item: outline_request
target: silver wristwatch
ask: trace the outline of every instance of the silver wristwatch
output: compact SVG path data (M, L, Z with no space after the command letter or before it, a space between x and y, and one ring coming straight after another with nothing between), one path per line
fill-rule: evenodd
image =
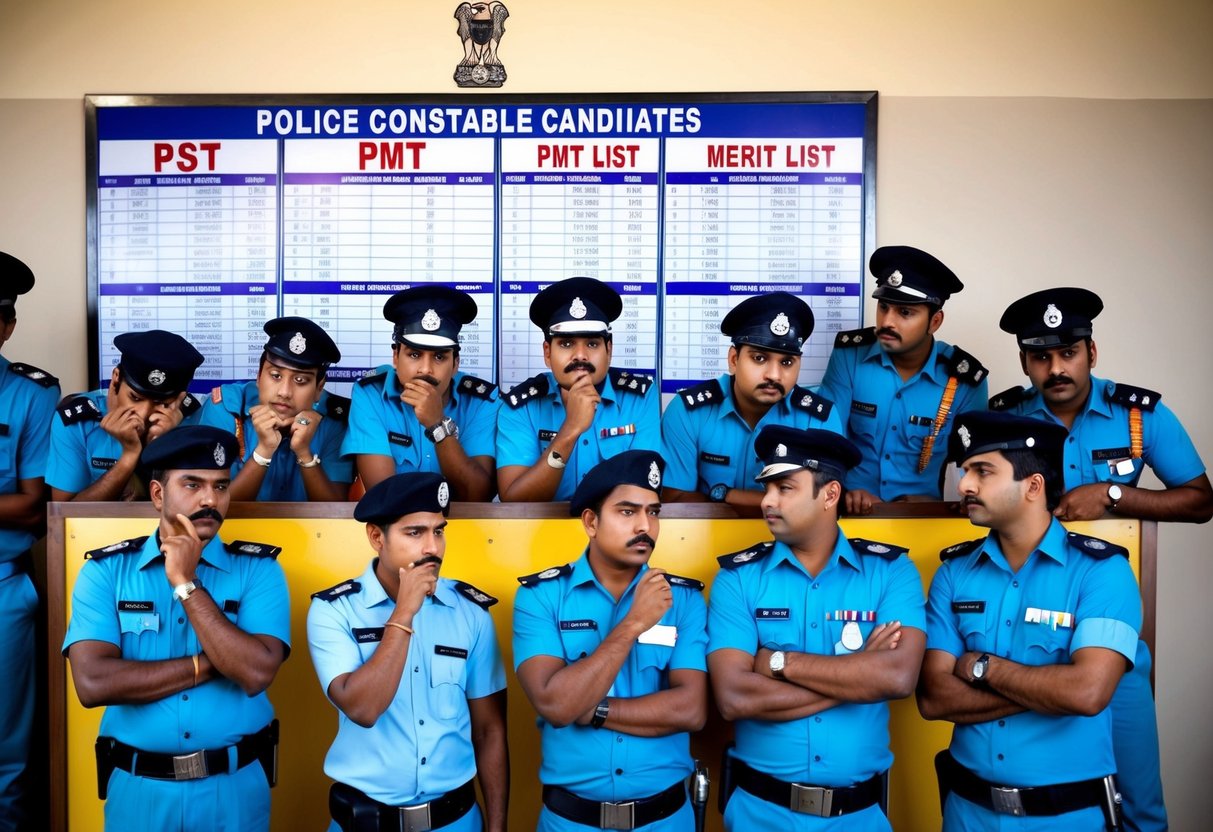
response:
M459 430L457 425L453 418L446 416L438 424L426 429L425 434L436 446L448 437L458 438Z
M772 674L776 678L783 679L786 660L786 655L784 651L774 651L771 655L769 661L769 668Z

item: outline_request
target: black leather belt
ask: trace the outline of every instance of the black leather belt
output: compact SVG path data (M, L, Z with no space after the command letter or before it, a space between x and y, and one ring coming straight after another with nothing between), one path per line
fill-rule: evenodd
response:
M137 776L159 779L180 781L200 779L218 774L228 774L259 760L261 754L277 742L275 721L256 733L246 736L235 744L237 763L234 769L231 765L229 751L230 747L203 750L181 755L175 755L144 751L112 738L101 737L101 741L108 741L109 760L112 765Z
M883 790L882 777L879 773L866 781L847 787L822 787L784 781L750 767L735 756L731 761L733 779L737 786L755 796L798 813L823 817L836 817L860 811L880 802Z
M543 789L543 804L556 814L570 821L595 828L629 830L657 822L674 814L682 808L687 797L684 781L679 781L663 791L651 796L631 801L611 802L600 802L582 798L562 787L545 785Z
M394 806L383 803L344 783L334 783L330 790L329 809L333 819L345 832L424 832L440 829L462 818L475 805L476 797L473 779L429 802L412 806Z
M1017 816L1053 816L1093 807L1103 808L1108 794L1104 778L1044 786L1028 787L1012 787L995 784L980 777L956 761L947 750L936 758L937 771L942 786L968 801L996 813Z

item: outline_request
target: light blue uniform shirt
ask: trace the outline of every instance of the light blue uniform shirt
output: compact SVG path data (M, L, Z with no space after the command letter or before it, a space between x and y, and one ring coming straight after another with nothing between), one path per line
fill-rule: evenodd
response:
M659 392L651 377L612 369L602 384L601 398L591 425L577 440L553 499L557 501L568 501L583 477L602 460L631 449L661 451ZM498 419L497 448L497 465L499 469L511 466L530 466L548 453L548 447L565 421L565 410L560 390L550 370L521 383L504 396Z
M47 486L74 494L81 492L104 475L120 458L122 451L121 443L101 427L101 420L108 410L105 388L66 398L58 404L56 418L51 419L51 444L45 479ZM189 393L182 405L183 417L180 425L198 424L200 410L199 402Z
M403 389L392 365L384 365L354 385L348 431L340 450L344 455L371 454L393 457L397 473L416 471L442 473L435 444L423 434L427 427L420 424L413 409L400 399ZM495 456L498 398L496 385L458 371L452 378L450 400L443 408L443 415L454 419L459 429L459 441L468 457Z
M831 402L813 391L798 385L766 412L753 429L737 411L733 391L732 376L727 373L717 378L683 390L673 397L662 416L661 425L663 445L662 454L666 462L664 486L683 491L698 491L706 496L717 483L732 488L761 491L755 479L763 466L754 449L754 442L759 432L768 425L783 425L803 429L825 429L842 435L844 427Z
M62 652L78 641L101 641L120 647L123 660L150 661L187 657L202 651L197 635L168 582L156 534L142 540L129 541L95 552L79 573L72 598L72 612ZM230 745L268 725L274 713L265 691L250 698L237 684L222 677L201 683L184 695L178 693L147 704L107 705L99 732L140 749L175 755ZM196 573L202 585L229 620L246 633L272 636L290 647L289 595L282 568L272 557L243 554L240 541L226 546L217 536L204 546Z
M815 576L810 575L785 543L769 542L721 559L723 567L711 588L709 620L709 652L730 648L754 655L760 647L822 655L839 655L851 652L842 642L848 618L856 618L863 644L877 624L900 620L903 626L926 631L922 585L917 569L899 547L856 539L848 540L840 530L828 564ZM789 721L739 720L735 723L736 747L733 754L752 767L784 781L826 786L851 786L887 769L894 759L889 746L887 702L843 703L814 715Z
M1133 662L1141 620L1141 603L1128 560L1118 554L1107 555L1111 544L1069 533L1054 519L1039 546L1017 573L1011 570L994 534L974 544L969 552L947 559L937 571L929 593L927 647L958 657L966 652L985 652L1033 667L1069 663L1077 650L1090 646L1113 650ZM977 724L956 724L950 748L957 761L987 781L1010 786L1040 786L1099 778L1114 772L1110 708L1094 716L1048 715L1029 711ZM1095 808L1060 816L1016 819L1013 829L1075 829L1073 814L1090 813L1102 829L1102 814ZM983 828L979 819L970 827L962 818L987 816L1005 820L952 795L947 808L958 813L944 828ZM1055 627L1053 613L1065 614Z
M846 475L846 488L867 490L883 501L907 495L929 495L940 498L947 442L956 414L971 410L986 410L988 394L987 371L978 361L937 338L922 369L904 382L889 357L880 347L869 329L838 335L820 390L832 400L840 418L847 420L847 436L861 449L862 461ZM936 437L930 461L923 473L918 472L919 457L925 441L934 431L934 424L949 377L955 372L960 379L946 420ZM840 343L844 337L851 339L848 344Z
M640 737L604 728L574 725L558 728L539 718L542 742L541 783L565 788L582 798L595 801L624 801L656 794L688 776L693 770L688 733L682 732L662 737ZM556 575L519 588L515 599L513 644L515 669L536 655L553 656L569 665L592 653L630 611L636 585L649 568L642 567L617 603L596 578L586 554ZM673 604L657 624L673 629L674 645L638 642L632 647L607 696L636 699L668 688L669 670L706 671L706 610L701 591L673 584Z
M232 473L233 480L252 457L257 445L257 435L248 409L260 403L257 382L229 383L217 388L203 402L199 423L218 427L237 435L242 441L242 458L234 463ZM332 482L350 484L354 478L353 460L341 456L340 448L345 435L350 403L348 399L323 391L315 410L324 416L312 438L312 452L320 456L322 468ZM295 453L291 450L289 438L284 438L271 458L271 463L256 497L257 501L307 501L307 495Z
M27 365L13 364L0 355L0 494L17 494L21 480L43 478L46 472L50 443L51 418L59 395L58 382L54 377ZM0 527L0 563L5 562L28 550L36 538L29 530Z
M369 729L359 726L339 710L338 733L326 756L324 771L329 777L358 789L381 803L398 806L428 802L458 787L477 774L468 701L488 696L506 688L504 669L490 613L461 593L475 589L441 577L433 594L413 618L414 635L409 639L404 674L390 706ZM314 596L307 618L308 642L317 675L326 696L333 679L362 667L380 646L385 625L396 606L376 577L374 559L360 577Z
M1136 485L1147 464L1168 488L1179 486L1203 474L1205 466L1182 424L1171 410L1159 402L1157 394L1137 388L1121 388L1119 396L1116 383L1091 376L1091 393L1083 410L1075 419L1065 446L1064 473L1066 491L1083 484L1102 482ZM1049 409L1044 399L1034 387L1026 390L1012 390L994 397L990 406L1017 414L1062 424ZM1130 396L1143 393L1154 400L1142 404L1142 458L1132 459L1129 423ZM1000 396L1019 398L1018 402L1009 407L999 405Z

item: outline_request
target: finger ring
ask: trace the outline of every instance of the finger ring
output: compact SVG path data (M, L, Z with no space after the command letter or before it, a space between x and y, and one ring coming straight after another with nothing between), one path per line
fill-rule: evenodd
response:
M301 417L296 420L298 424L305 426L310 425L310 420L305 417Z

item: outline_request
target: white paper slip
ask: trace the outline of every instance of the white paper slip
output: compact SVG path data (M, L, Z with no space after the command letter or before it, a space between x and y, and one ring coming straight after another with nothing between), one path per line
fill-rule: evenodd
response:
M668 625L656 624L648 630L641 634L638 639L638 643L645 644L653 644L665 646L675 646L677 638L677 627L673 625Z

